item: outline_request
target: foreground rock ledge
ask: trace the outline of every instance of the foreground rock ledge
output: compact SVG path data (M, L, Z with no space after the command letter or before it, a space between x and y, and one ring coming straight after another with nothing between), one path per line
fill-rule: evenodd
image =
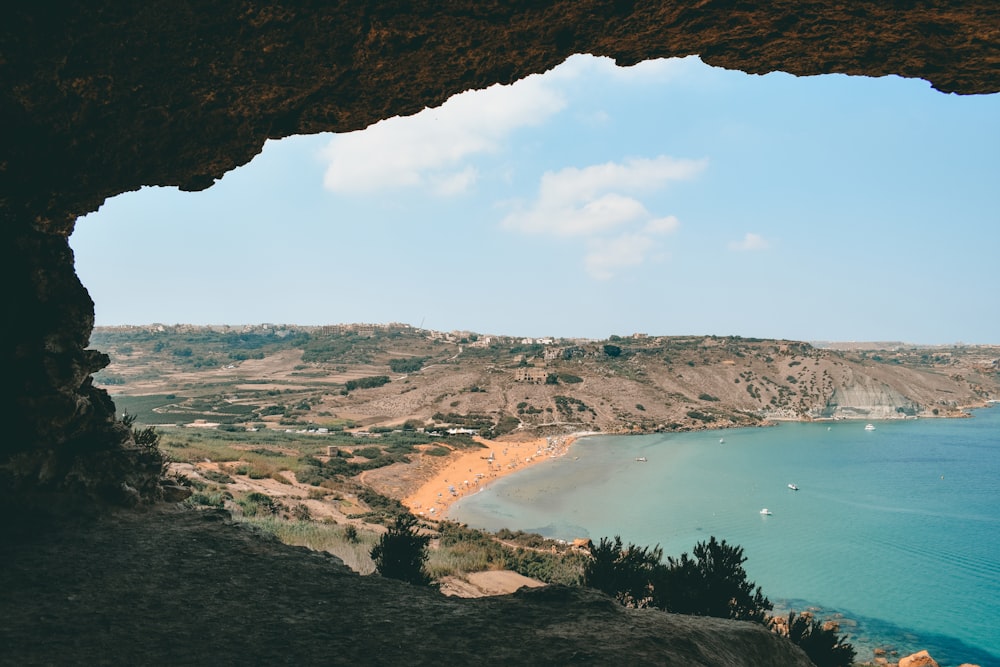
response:
M30 527L0 546L0 617L0 642L3 664L383 664L388 665L493 664L612 664L738 667L811 666L804 653L787 641L754 624L625 609L606 596L585 589L551 586L494 598L462 600L375 576L360 577L332 556L280 544L229 522L227 513L175 510L162 506L142 512L119 512L88 520Z

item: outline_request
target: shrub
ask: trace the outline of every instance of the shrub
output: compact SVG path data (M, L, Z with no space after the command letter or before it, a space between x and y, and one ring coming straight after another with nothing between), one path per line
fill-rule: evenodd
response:
M427 559L427 547L430 537L416 533L417 519L409 514L398 514L386 533L381 536L378 542L369 552L379 574L384 577L396 579L415 585L429 585L431 580L424 569L424 564Z
M693 549L694 561L684 552L678 560L669 556L666 568L657 572L661 578L654 583L655 597L652 604L670 612L751 621L764 624L767 612L774 607L763 594L760 587L748 581L743 565L746 560L741 546L729 546L725 540L718 542L713 535L708 542L700 542Z
M354 380L350 380L345 383L345 388L348 392L356 389L375 388L380 387L390 382L390 378L387 376L370 376Z
M414 357L410 358L395 358L389 360L389 366L392 371L398 373L409 373L419 371L426 360L426 357Z
M653 599L654 571L661 566L662 550L658 545L651 549L647 547L638 547L632 544L624 547L620 536L615 536L614 540L602 537L598 545L591 547L591 560L585 564L583 574L583 585L600 590L614 597L623 605L635 607L647 607Z
M212 470L199 470L199 474L207 480L219 484L230 484L234 482L234 480L230 475Z
M245 516L274 515L278 509L274 499L267 495L259 492L251 492L237 502L243 510Z
M786 623L775 623L772 618L772 630L778 634L786 636L804 651L816 667L851 667L856 653L854 647L845 641L846 637L838 636L834 627L825 628L808 613L797 615L793 610L789 615Z

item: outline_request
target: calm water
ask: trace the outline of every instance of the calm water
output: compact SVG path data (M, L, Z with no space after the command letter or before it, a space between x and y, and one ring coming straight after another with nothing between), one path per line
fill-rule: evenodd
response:
M475 527L523 529L565 539L619 535L641 545L661 544L666 554L677 556L711 535L745 547L747 573L778 606L819 607L823 613L842 613L849 621L841 627L866 659L875 645L890 645L905 653L925 648L942 664L1000 665L1000 407L977 411L972 419L875 422L876 431L865 431L862 423L784 424L776 427L664 435L586 438L576 443L567 456L504 478L453 506L451 517ZM758 514L766 506L773 515Z

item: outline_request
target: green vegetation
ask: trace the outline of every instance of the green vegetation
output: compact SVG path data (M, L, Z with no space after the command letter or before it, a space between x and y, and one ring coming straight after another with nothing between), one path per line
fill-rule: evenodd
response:
M826 628L807 613L797 615L793 610L789 615L786 622L781 624L771 622L774 631L787 637L804 651L816 667L850 667L853 663L855 651L852 645L846 642L845 637L838 636L834 627Z
M686 412L687 416L693 419L707 423L710 423L716 421L716 416L709 413L702 412L697 410L690 410Z
M685 553L678 559L669 556L666 564L662 563L662 549L658 546L651 548L629 544L625 546L617 535L612 541L604 537L591 551L592 559L584 568L584 585L604 591L626 606L639 607L655 607L674 613L710 616L763 623L772 606L759 587L747 581L742 547L728 545L724 540L719 543L713 535L708 542L699 542L693 550L694 560Z
M395 358L389 360L389 366L392 371L398 373L411 373L419 371L427 360L427 357L412 357L408 358Z
M537 534L501 530L495 536L457 523L445 521L438 526L440 533L439 548L430 553L428 568L435 578L456 574L496 569L507 569L547 583L558 583L566 585L578 585L584 557L561 544L548 540Z
M391 379L387 376L383 375L372 376L361 378L354 380L350 380L345 383L345 389L348 391L352 391L358 389L377 388L389 383Z
M396 516L394 522L371 550L370 555L375 564L376 570L381 576L400 580L415 585L427 586L432 582L424 567L427 557L427 546L431 536L417 533L417 521L411 514L401 514Z
M585 404L582 400L572 397L558 395L554 397L557 409L562 417L568 421L572 421L574 416L574 412L584 412L589 411L594 414L594 410Z
M802 648L817 667L850 667L855 655L853 647L831 627L826 629L808 614L798 616L792 611L786 622L778 622L767 614L774 607L758 586L748 580L743 565L746 560L742 547L728 545L725 540L719 541L713 536L706 542L699 542L693 549L693 560L684 552L679 559L669 557L664 565L661 547L639 547L632 544L625 545L617 535L613 540L605 538L591 548L591 558L584 566L583 585L603 591L625 606L640 608L653 607L674 613L749 621L769 626L772 631L785 636Z
M641 608L650 606L654 598L656 575L663 567L661 562L662 550L658 545L654 548L640 547L630 544L625 547L619 535L612 540L603 537L591 549L591 558L584 567L583 578L583 586L597 589L613 597L625 606Z

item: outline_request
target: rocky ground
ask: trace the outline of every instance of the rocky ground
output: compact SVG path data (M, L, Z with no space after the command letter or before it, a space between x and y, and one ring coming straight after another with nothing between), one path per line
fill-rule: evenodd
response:
M359 577L332 556L276 543L230 521L226 512L182 510L163 504L154 508L56 520L24 515L14 524L8 514L0 547L0 618L0 665L238 664L427 665L460 662L489 665L532 664L648 664L685 666L809 666L809 660L795 647L757 625L624 609L609 598L584 589L549 586L493 598L463 599L373 576Z

